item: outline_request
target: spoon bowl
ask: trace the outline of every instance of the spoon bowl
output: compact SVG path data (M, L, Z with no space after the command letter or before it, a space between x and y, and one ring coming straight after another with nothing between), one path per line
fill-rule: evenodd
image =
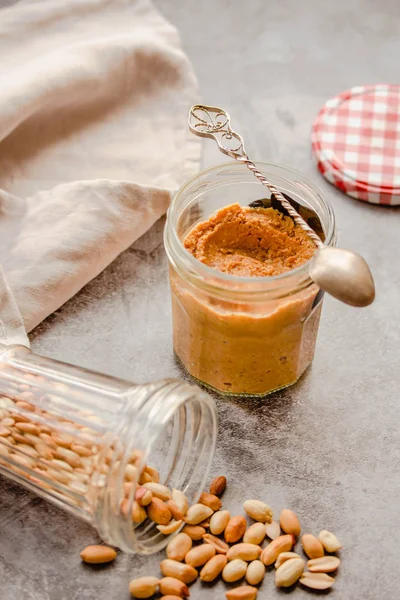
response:
M375 297L375 287L373 278L370 270L365 260L359 255L348 250L331 247L325 247L317 249L311 261L309 271L311 279L321 288L328 293L339 300L349 305L357 307L363 307L367 306L373 302Z

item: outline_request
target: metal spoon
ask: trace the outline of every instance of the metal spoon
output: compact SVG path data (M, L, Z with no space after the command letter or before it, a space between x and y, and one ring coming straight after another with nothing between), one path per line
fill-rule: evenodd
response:
M359 255L347 250L325 246L322 240L300 215L285 196L260 172L245 152L243 139L239 134L231 129L229 114L221 108L203 105L195 105L190 109L189 118L189 127L192 132L199 136L212 138L216 141L221 152L242 163L250 170L281 204L293 219L309 236L318 248L310 262L309 273L311 279L322 289L336 298L349 305L361 307L371 304L375 297L375 287L371 272L365 260Z

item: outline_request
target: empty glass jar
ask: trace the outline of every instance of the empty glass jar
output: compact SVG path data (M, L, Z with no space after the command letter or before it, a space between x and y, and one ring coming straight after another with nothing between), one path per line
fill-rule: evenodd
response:
M215 406L210 397L194 386L172 379L144 385L137 385L36 355L24 346L0 346L0 472L62 508L92 524L105 541L127 552L151 553L166 545L169 538L157 528L161 525L147 517L148 508L140 506L135 499L138 485L158 481L170 489L177 488L185 493L190 503L195 502L204 486L215 449L217 423Z

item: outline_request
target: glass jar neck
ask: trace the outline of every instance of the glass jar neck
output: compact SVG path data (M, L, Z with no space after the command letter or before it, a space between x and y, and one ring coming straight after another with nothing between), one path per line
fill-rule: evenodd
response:
M308 263L280 275L268 277L240 277L220 272L202 263L186 250L183 243L184 238L194 225L207 218L218 209L231 203L233 198L241 204L246 206L253 200L269 194L242 164L230 163L214 167L196 175L179 190L173 200L169 209L164 235L165 248L172 268L192 285L218 298L240 302L275 300L300 291L312 285L308 272ZM317 214L324 232L326 245L335 245L335 221L332 208L322 196L318 188L309 182L300 173L277 164L258 162L257 167L266 174L273 184L300 204L309 208Z
M150 554L164 547L166 543L165 535L161 534L154 523L147 523L131 527L130 516L138 481L134 482L127 504L127 518L123 518L120 511L114 509L123 496L124 477L132 453L139 452L142 460L137 465L139 474L147 464L158 470L161 483L170 489L177 488L185 493L190 502L195 502L204 486L215 450L217 421L214 401L196 387L183 382L171 379L136 387L134 393L128 395L125 413L119 430L115 432L115 441L122 445L124 450L122 459L116 451L110 468L107 484L99 489L94 504L96 525L102 536L123 550Z

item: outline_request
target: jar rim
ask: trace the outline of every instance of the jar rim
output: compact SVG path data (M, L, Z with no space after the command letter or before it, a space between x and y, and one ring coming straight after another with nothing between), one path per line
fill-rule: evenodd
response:
M277 275L269 276L242 277L219 271L203 263L193 256L184 246L172 221L172 216L182 195L197 181L206 175L223 170L238 170L242 167L245 175L251 174L242 163L227 162L216 165L201 171L184 183L174 196L167 212L167 220L164 233L164 244L170 262L177 270L182 271L198 284L208 289L233 292L245 292L253 294L280 291L287 286L293 294L293 288L302 289L314 284L308 274L311 259L296 268ZM317 196L328 216L328 225L325 237L325 244L330 246L335 244L335 217L331 203L325 199L319 187L305 177L299 171L278 163L263 161L257 161L255 166L266 171L270 168L279 168L301 180L301 182L309 186L312 193ZM279 179L292 185L296 182L279 175Z

